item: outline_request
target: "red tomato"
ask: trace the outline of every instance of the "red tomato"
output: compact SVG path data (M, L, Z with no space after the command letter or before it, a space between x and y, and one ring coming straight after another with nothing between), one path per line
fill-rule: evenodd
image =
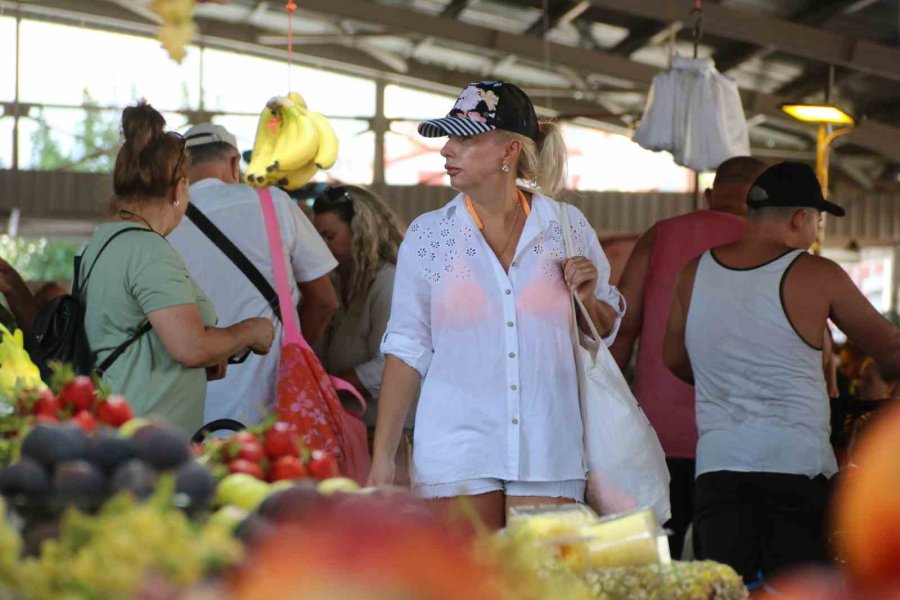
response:
M117 395L110 395L107 399L100 403L97 409L97 415L101 421L113 427L118 427L133 418L133 414L131 409L124 397Z
M302 463L299 458L292 456L283 456L271 463L269 471L269 480L273 482L281 480L292 480L307 477L309 473Z
M287 423L279 421L273 424L271 428L266 432L264 444L265 450L270 458L275 459L285 456L299 457L300 453L296 434L292 431Z
M307 466L309 473L316 479L321 481L327 479L340 476L340 472L338 466L336 457L331 453L317 450L312 452L310 460Z
M242 459L236 459L229 462L227 465L230 473L243 473L251 475L261 480L265 480L265 476L262 467L257 463Z
M50 416L56 418L62 407L60 403L49 389L43 389L40 393L33 407L33 413L37 416Z
M97 426L97 421L93 414L86 410L81 410L74 415L71 420L75 422L82 429L87 432L91 432L95 430Z
M95 389L92 380L86 376L77 376L70 382L63 386L59 394L58 399L64 407L72 407L75 411L88 410L93 406L95 399Z
M257 463L259 463L265 456L264 450L260 444L254 441L255 442L246 442L241 445L235 456L238 459L242 459Z

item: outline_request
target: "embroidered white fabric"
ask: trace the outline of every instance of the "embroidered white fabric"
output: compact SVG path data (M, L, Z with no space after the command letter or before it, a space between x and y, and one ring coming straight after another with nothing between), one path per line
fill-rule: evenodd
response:
M420 372L423 380L416 422L413 467L417 484L439 484L471 479L494 478L509 481L555 481L584 478L582 431L574 357L569 328L573 316L560 264L565 254L559 203L536 192L508 274L504 271L468 213L461 194L442 209L422 215L411 224L399 253L391 316L382 344L382 353L396 356ZM593 230L579 209L569 206L573 240L578 254L588 257L600 271L595 296L618 310L618 320L606 343L613 343L624 310L619 292L609 284L610 267Z

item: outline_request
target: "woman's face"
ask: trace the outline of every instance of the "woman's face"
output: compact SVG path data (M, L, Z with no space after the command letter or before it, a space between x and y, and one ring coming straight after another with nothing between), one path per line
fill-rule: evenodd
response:
M500 133L493 131L487 133L466 137L450 136L441 151L441 155L445 160L445 168L451 180L451 186L460 191L467 192L484 184L493 181L497 182L509 176L501 171L504 159L506 141Z
M342 220L337 212L331 211L316 214L314 218L314 225L329 249L341 267L348 267L352 262L352 243L353 235L349 224Z

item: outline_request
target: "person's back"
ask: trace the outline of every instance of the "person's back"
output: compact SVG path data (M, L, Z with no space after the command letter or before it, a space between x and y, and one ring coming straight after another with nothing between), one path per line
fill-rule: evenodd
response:
M692 519L693 501L694 460L697 440L694 405L694 389L671 374L662 361L663 341L674 289L679 273L689 261L710 248L738 239L743 231L746 193L755 178L766 166L761 161L743 156L729 159L718 167L713 187L705 192L710 210L697 211L658 222L638 240L618 285L628 306L616 341L610 349L622 369L627 368L635 342L639 338L634 384L635 396L656 431L665 452L670 475L670 494L673 518L665 525L671 532L669 541L674 556L680 556L685 533Z
M274 406L282 329L267 300L230 259L189 219L185 219L167 238L182 256L192 276L216 307L220 324L226 326L249 317L264 317L273 321L275 332L272 352L266 355L251 355L242 363L229 366L223 380L209 382L204 422L208 423L220 419L234 419L246 424L258 423ZM253 264L267 280L274 285L274 275L266 230L257 193L249 186L238 183L240 155L234 137L220 126L206 124L193 127L186 133L187 147L192 159L190 196L192 205L206 216ZM326 276L337 264L309 221L287 194L276 188L270 188L281 233L290 280L293 305L299 305L303 283L324 281L331 288ZM301 313L301 328L309 338L308 329ZM304 303L311 300L304 295Z
M822 375L821 355L828 318L875 357L885 361L886 372L900 372L900 332L876 312L837 263L805 253L816 237L821 210L844 216L841 208L824 200L813 170L799 163L781 163L766 170L754 183L748 195L748 224L742 239L711 250L687 265L677 283L664 346L664 362L678 378L696 384L698 443L695 526L702 557L732 565L749 584L761 570L765 576L798 563L825 560L824 520L829 491L828 479L838 469L829 442L829 403Z
M685 332L685 341L693 369L696 393L697 424L700 431L697 454L696 475L723 470L796 473L814 477L820 474L830 477L837 471L837 465L829 440L829 402L821 369L821 340L816 348L798 334L785 310L782 297L783 284L793 267L806 252L793 250L769 260L743 260L734 245L703 253L698 263Z
M655 241L650 257L643 292L643 322L641 330L634 384L635 396L657 433L668 458L694 458L697 438L694 416L694 389L672 375L662 362L662 346L671 303L671 297L679 274L688 261L709 248L732 241L740 237L744 224L744 218L720 211L702 210L658 222L655 226Z

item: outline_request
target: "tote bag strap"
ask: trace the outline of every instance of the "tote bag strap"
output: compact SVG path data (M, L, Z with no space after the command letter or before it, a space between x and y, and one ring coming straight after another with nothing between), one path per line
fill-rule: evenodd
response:
M281 234L271 193L268 188L255 188L260 200L272 262L276 290L278 295L280 316L284 327L284 336L281 345L297 344L305 348L310 348L300 330L296 312L293 308L293 304L283 248Z
M569 214L568 209L568 204L564 202L560 202L561 212L561 223L563 230L566 257L571 258L574 254L574 246L571 239ZM593 341L600 343L601 338L583 302L573 289L571 296L574 303L573 313L576 307L580 312L590 331ZM574 326L576 335L574 339L578 339L577 317Z

